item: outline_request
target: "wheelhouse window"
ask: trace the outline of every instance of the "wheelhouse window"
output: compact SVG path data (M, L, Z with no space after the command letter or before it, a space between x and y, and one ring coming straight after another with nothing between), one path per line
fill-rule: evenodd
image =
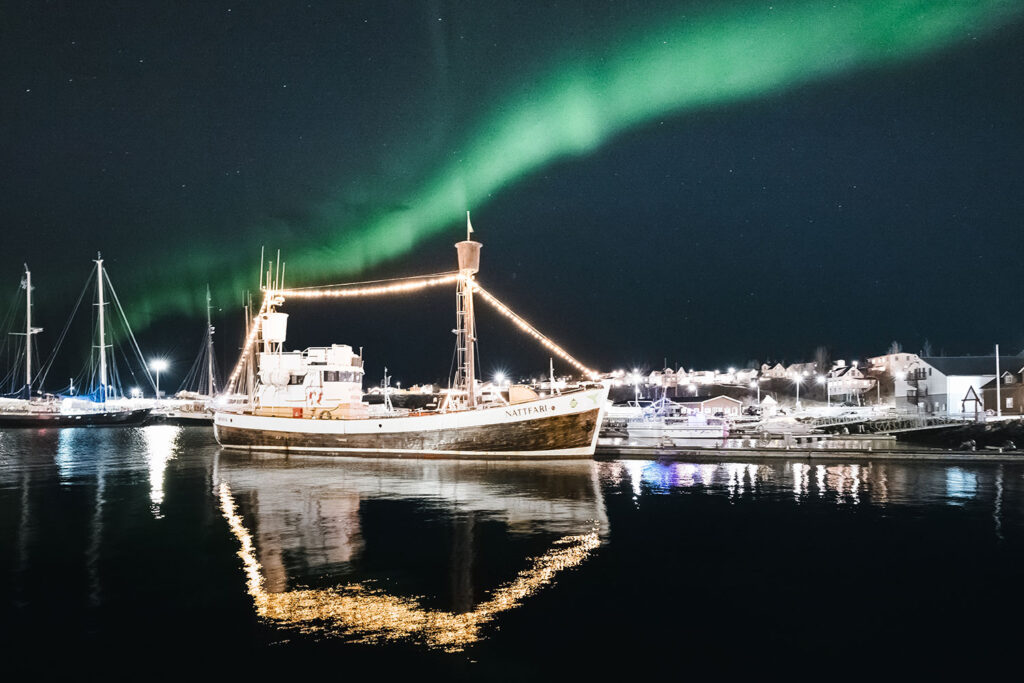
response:
M305 378L305 374L290 374L288 385L303 385Z
M332 371L326 370L322 372L322 382L359 382L360 378L358 373L350 371Z

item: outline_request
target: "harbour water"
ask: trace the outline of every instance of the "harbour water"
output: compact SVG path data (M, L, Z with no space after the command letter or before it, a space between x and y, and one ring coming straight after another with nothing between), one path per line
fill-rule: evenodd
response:
M3 642L9 649L60 645L61 652L213 653L220 661L274 659L410 672L513 679L528 675L587 674L624 666L644 678L655 673L777 668L810 675L887 663L992 663L1013 656L1018 638L1024 561L1024 463L816 462L812 459L702 463L619 460L524 463L311 457L221 452L207 428L159 425L124 429L9 430L0 433L0 572Z

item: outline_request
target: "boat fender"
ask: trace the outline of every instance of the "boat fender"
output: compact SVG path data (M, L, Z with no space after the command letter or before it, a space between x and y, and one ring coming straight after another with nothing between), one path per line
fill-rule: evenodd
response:
M319 418L322 419L326 419L328 420L333 419L331 414L329 410L324 410L319 413Z

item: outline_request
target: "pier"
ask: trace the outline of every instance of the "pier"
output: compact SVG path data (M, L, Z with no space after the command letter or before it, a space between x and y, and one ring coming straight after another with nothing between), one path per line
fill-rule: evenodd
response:
M883 447L878 449L826 449L800 445L787 448L773 447L734 447L708 448L598 444L594 457L598 460L626 459L661 460L684 460L698 462L723 462L737 460L764 459L769 460L792 460L796 459L842 461L872 461L876 460L971 463L1024 463L1024 452L996 449L981 451L949 451L923 448L903 450Z

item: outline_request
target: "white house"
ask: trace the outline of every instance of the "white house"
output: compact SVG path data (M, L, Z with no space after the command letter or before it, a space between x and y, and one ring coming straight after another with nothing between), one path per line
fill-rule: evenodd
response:
M839 360L826 377L826 388L831 401L853 401L858 402L861 395L875 386L876 380L865 375L857 365L846 365L845 361Z
M996 356L945 356L941 357L919 357L896 374L895 388L896 406L920 413L954 415L977 415L985 411L981 387L996 376ZM1020 363L1021 358L1014 356L1001 356L1000 363L1006 368Z
M870 365L870 370L878 372L884 372L891 375L895 375L901 372L906 372L909 365L920 360L917 354L902 352L867 358Z

